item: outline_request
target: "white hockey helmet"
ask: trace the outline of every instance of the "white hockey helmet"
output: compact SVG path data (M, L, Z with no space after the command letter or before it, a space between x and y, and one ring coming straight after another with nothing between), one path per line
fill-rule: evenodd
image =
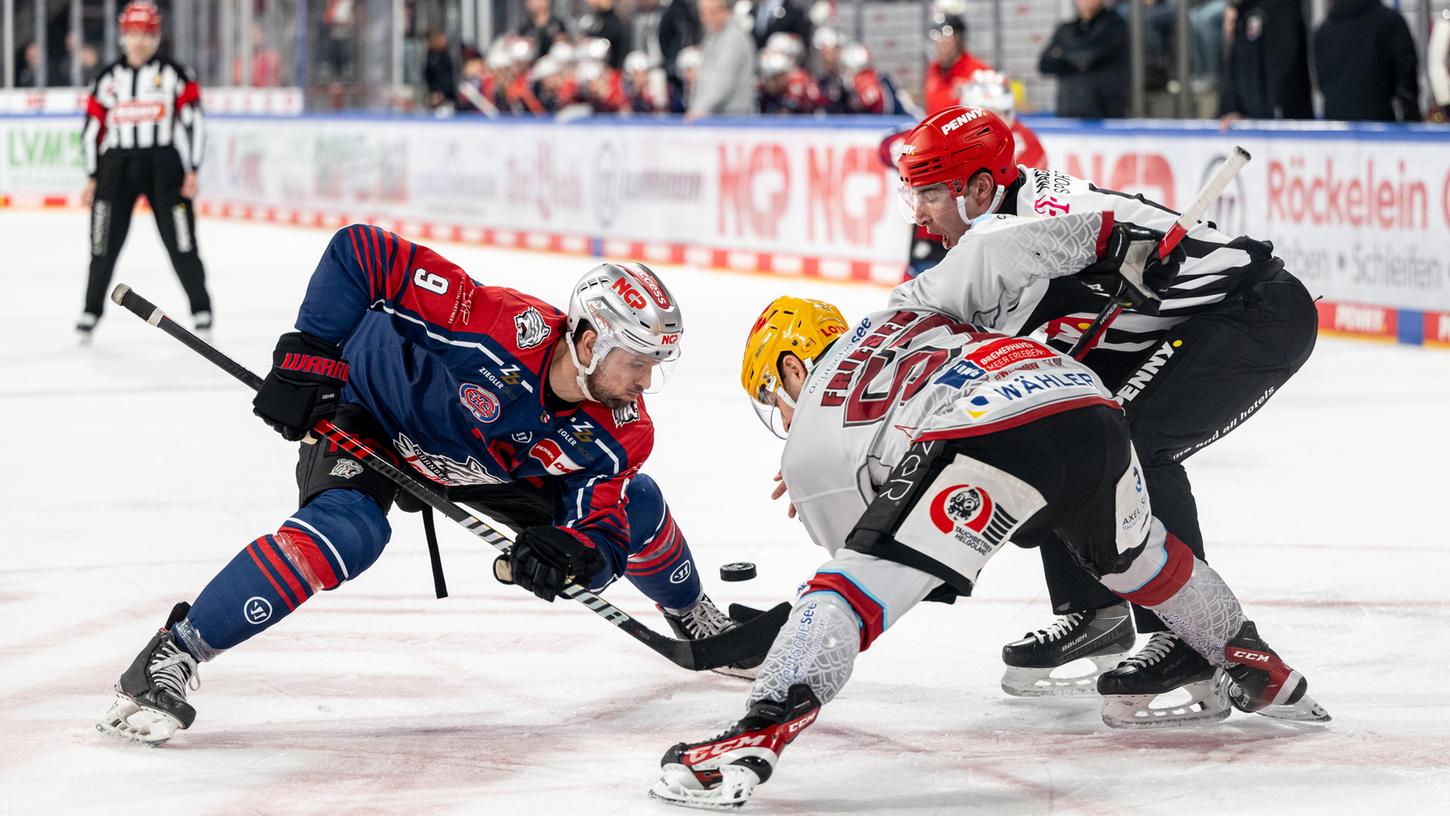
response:
M1010 83L1004 74L993 70L982 69L974 72L968 81L958 87L959 104L968 107L984 108L993 112L1009 124L1013 121L1015 102Z
M612 263L606 262L586 272L576 284L569 300L567 314L570 353L578 371L577 381L587 397L593 399L585 382L586 376L594 371L611 350L618 348L660 364L649 390L656 391L664 385L665 364L672 364L679 356L683 324L678 303L651 269L639 262ZM592 360L587 367L581 364L574 341L583 327L596 331Z

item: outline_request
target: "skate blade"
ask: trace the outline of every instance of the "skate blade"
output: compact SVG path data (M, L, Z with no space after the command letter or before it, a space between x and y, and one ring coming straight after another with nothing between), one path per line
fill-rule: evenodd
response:
M1126 657L1126 652L1115 652L1087 657L1094 667L1089 673L1057 677L1052 674L1056 669L1009 667L1004 671L1000 686L1007 695L1018 697L1079 697L1096 695L1097 678L1104 672L1117 666Z
M710 670L714 673L724 676L749 680L755 680L759 673L759 667L747 668L740 668L727 666L717 668Z
M1332 721L1332 717L1326 709L1312 698L1306 694L1296 703L1285 705L1269 705L1255 713L1277 720L1309 724L1326 724Z
M181 727L180 721L166 713L140 706L128 696L118 693L109 710L96 725L97 731L151 747L158 747L166 743Z
M753 771L736 765L728 765L720 769L722 776L721 782L712 788L706 789L699 788L692 772L680 765L670 765L663 768L662 778L653 785L648 792L649 797L673 805L695 809L723 811L739 809L749 800L759 779Z
M1230 715L1231 708L1221 689L1210 680L1186 685L1182 688L1191 695L1187 702L1154 706L1154 701L1165 695L1118 695L1104 696L1101 717L1104 723L1110 727L1121 729L1145 729L1193 726L1222 721Z

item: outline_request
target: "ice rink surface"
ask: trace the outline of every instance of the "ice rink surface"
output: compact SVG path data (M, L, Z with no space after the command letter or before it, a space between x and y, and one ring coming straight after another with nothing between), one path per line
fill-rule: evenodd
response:
M120 743L93 730L114 682L177 600L190 599L234 553L295 509L294 450L253 417L245 389L164 334L111 307L90 349L78 348L70 328L79 310L87 260L84 214L0 212L6 309L0 324L0 413L7 438L0 490L0 664L0 814L117 814L637 814L683 813L645 798L662 752L675 740L703 738L742 712L745 682L679 670L573 603L546 604L490 578L491 550L440 519L451 598L434 600L419 520L394 512L394 538L378 565L337 591L319 595L284 623L202 667L196 724L160 750ZM1450 460L1450 352L1324 339L1305 368L1251 421L1189 461L1211 560L1236 590L1267 640L1310 679L1312 693L1336 718L1328 729L1302 729L1239 713L1217 726L1148 733L1113 732L1099 722L1096 699L1018 701L1000 693L1000 645L1051 621L1036 553L1007 546L986 569L976 598L917 608L861 657L851 684L796 744L744 812L760 814L947 814L1450 813L1450 591L1450 516L1445 466ZM660 267L686 311L685 355L668 390L649 401L659 438L646 468L663 486L716 601L767 604L786 599L824 558L769 494L780 445L757 424L738 385L743 336L764 304L785 291L831 299L851 318L884 302L880 288ZM199 237L217 309L216 345L260 373L292 318L328 231L203 221ZM591 259L435 244L479 280L517 287L557 304ZM116 276L179 318L185 305L148 215L138 214ZM608 597L659 630L665 623L630 585L616 585ZM755 560L761 576L748 584L720 584L718 564Z

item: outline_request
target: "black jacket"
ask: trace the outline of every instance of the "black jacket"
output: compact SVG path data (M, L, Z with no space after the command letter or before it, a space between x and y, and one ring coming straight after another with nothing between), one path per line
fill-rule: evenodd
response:
M699 44L702 39L702 28L694 0L673 0L664 8L659 27L659 42L663 67L669 77L676 77L675 61L680 51L689 46Z
M1333 120L1356 121L1419 121L1418 59L1411 33L1405 20L1400 14L1382 5L1380 0L1334 0L1327 18L1315 34L1315 69L1324 101L1324 118Z
M1039 71L1058 78L1057 115L1067 117L1094 118L1118 118L1126 115L1129 99L1129 75L1128 26L1122 17L1113 11L1105 9L1089 20L1074 19L1059 25L1039 58Z
M438 93L444 102L456 103L457 80L455 76L452 58L448 50L430 50L426 54L425 65L423 74L427 93Z
M558 18L551 15L543 25L536 24L531 18L527 18L517 29L518 36L535 40L536 56L544 56L549 52L554 44L561 35L567 35L567 30L563 22Z
M1220 90L1220 116L1232 113L1255 119L1313 119L1307 49L1307 29L1299 0L1229 0L1238 11Z
M622 68L624 60L631 48L631 35L627 26L620 18L614 10L605 11L591 10L580 18L580 34L584 37L593 37L606 39L610 44L608 64L617 70Z

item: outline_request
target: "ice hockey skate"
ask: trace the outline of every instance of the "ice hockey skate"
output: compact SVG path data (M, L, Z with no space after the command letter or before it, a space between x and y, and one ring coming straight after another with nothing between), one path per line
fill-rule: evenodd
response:
M110 708L97 725L98 730L157 747L170 739L176 731L188 728L195 719L195 710L186 700L187 690L200 687L196 660L174 641L170 627L184 618L190 608L189 604L179 603L174 608L165 626L152 638L117 682L115 698Z
M1307 681L1300 673L1289 666L1260 638L1252 621L1245 621L1236 635L1225 648L1225 655L1231 665L1225 670L1226 677L1222 684L1228 701L1238 710L1290 721L1326 723L1331 720L1330 714L1307 694Z
M1002 690L1010 695L1022 697L1090 695L1096 693L1096 681L1102 672L1117 665L1132 646L1136 637L1127 603L1064 615L1047 628L1028 633L1021 639L1005 645L1001 656L1007 667L1001 681ZM1084 673L1068 674L1058 671L1081 659L1091 660L1092 669Z
M1221 721L1229 716L1230 709L1221 683L1215 681L1216 668L1177 636L1166 631L1153 634L1145 648L1097 679L1097 691L1103 698L1101 714L1104 723L1113 728L1153 728L1182 726ZM1188 695L1188 701L1181 700L1180 691Z
M741 807L749 800L755 787L768 781L784 748L814 722L822 705L808 686L798 684L791 687L786 702L763 700L753 703L743 719L715 737L697 743L678 743L667 751L661 761L662 776L648 792L651 798L686 807L721 810Z
M76 332L81 346L90 346L94 337L94 332L98 324L99 319L97 315L87 312L83 312L78 318L74 328Z
M720 611L707 595L702 594L699 600L686 610L670 610L659 607L673 632L682 639L696 640L720 634L741 622ZM764 655L751 662L717 668L712 670L719 674L749 679L755 678Z

